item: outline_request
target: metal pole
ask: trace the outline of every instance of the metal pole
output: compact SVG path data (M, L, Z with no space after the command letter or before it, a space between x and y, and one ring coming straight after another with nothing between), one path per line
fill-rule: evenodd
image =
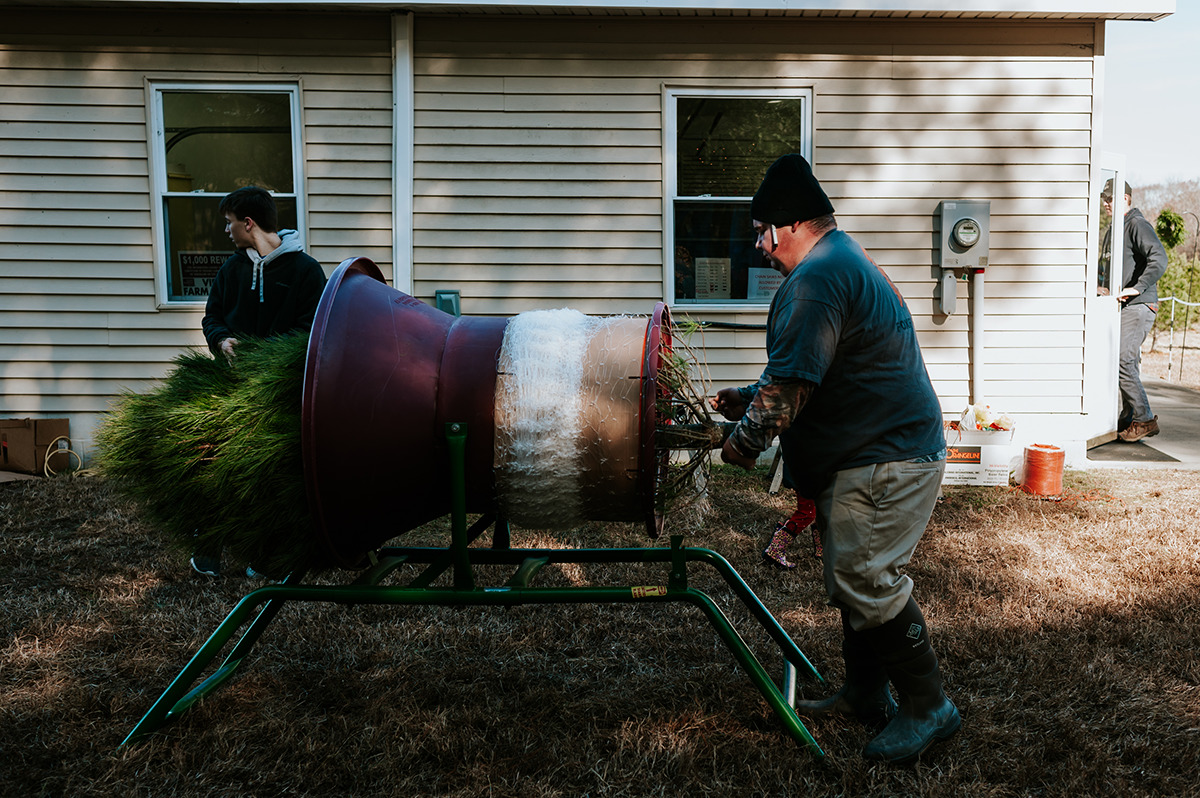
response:
M985 310L985 270L981 268L971 270L972 279L971 294L970 346L971 350L971 384L972 404L979 405L987 405L988 396L984 341L986 315Z
M797 684L797 671L795 666L789 661L785 659L783 665L783 672L782 691L789 706L795 709L795 699Z
M1197 246L1200 241L1200 219L1194 212L1185 212L1197 221L1196 233L1193 242L1193 252L1191 266L1188 270L1189 274L1186 302L1191 303L1193 299L1192 294L1193 284L1196 268ZM1184 318L1184 330L1181 348L1179 375L1182 382L1183 377L1184 359L1186 351L1186 341L1188 329L1191 322L1190 305L1185 305Z
M473 590L475 586L467 548L469 544L466 521L465 446L467 427L466 423L452 422L446 424L445 431L449 454L450 464L452 555L454 588L461 590Z
M1170 330L1168 350L1167 382L1171 381L1173 361L1173 349L1175 322L1175 312L1176 302L1172 302L1171 311Z

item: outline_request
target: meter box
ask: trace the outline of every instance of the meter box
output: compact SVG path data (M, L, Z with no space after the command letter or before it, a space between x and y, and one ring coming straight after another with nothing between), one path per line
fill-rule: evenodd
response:
M940 238L941 246L941 268L957 270L985 270L988 264L990 229L990 201L968 200L943 200L940 204L941 226Z

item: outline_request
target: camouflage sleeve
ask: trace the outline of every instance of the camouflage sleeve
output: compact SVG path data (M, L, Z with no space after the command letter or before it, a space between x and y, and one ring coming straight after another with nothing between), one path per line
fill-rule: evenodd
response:
M773 380L765 374L757 386L757 390L743 417L730 436L730 441L737 452L747 457L754 457L771 446L775 437L787 429L807 400L815 384L806 380Z

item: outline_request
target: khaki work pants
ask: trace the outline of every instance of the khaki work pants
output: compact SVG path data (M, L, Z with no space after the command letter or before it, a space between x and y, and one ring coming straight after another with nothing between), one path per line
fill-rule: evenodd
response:
M830 605L846 611L854 631L877 627L897 616L908 601L913 585L911 578L900 571L908 562L928 523L939 494L945 460L919 463L903 461L875 464L839 471L817 500L818 524L823 540L824 581Z

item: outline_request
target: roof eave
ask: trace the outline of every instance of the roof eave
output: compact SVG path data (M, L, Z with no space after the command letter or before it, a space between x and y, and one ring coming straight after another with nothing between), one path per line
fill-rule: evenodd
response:
M339 9L449 13L471 13L609 15L713 15L905 18L1136 20L1154 21L1176 12L1176 0L955 0L775 0L619 0L610 3L593 0L419 0L0 0L0 6L148 7L184 9L227 7L324 11Z

